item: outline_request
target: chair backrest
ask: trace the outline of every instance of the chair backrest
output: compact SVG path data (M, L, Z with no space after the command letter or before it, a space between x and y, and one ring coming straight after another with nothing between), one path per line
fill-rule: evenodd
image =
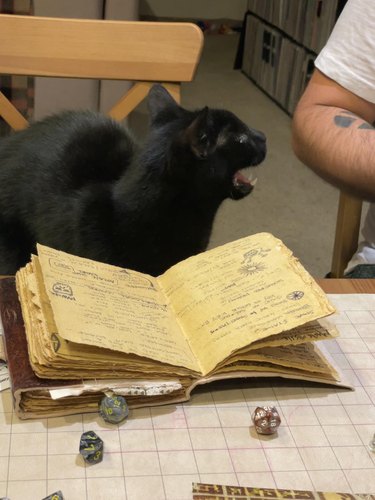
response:
M180 83L192 81L197 68L203 45L203 35L198 26L190 23L140 22L71 19L8 15L2 14L0 18L0 74L78 78L124 80L137 82L116 104L108 114L119 121L130 113L148 93L149 89L154 82L160 82L167 88L176 100L180 102ZM24 128L29 124L8 99L0 92L0 115L15 130Z

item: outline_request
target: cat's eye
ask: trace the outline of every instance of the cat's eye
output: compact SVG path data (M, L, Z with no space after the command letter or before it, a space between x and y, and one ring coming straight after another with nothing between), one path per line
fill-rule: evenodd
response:
M203 133L205 134L200 135L199 138L200 141L203 142L207 140L207 134Z

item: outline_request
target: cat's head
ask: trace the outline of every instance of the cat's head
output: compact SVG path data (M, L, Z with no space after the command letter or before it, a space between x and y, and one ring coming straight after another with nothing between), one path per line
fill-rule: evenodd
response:
M171 178L194 185L197 190L202 193L206 191L207 196L215 196L222 199L228 198L241 199L252 191L255 182L245 175L243 169L257 165L264 160L266 153L266 139L263 133L250 128L231 112L226 110L205 108L198 111L189 111L178 105L165 88L160 85L154 85L150 91L148 101L151 120L151 131L158 137L165 150L166 165L167 173Z

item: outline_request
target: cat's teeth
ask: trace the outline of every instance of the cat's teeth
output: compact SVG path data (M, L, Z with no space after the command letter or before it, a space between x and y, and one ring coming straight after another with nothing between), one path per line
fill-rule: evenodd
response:
M233 178L233 182L234 186L239 186L247 184L248 186L249 184L253 187L254 187L257 181L257 177L253 167L252 167L250 173L246 168L246 172L245 174L244 169L242 169L236 172Z
M256 185L257 181L257 177L256 172L255 173L252 169L249 174L248 179L249 183L254 187Z
M256 184L258 179L257 178L256 176L255 178L249 179L250 184L251 184L254 188Z

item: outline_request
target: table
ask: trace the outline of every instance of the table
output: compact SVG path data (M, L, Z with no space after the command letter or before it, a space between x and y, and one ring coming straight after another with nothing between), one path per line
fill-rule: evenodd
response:
M375 293L375 279L318 279L316 280L323 289L327 294L332 294L363 293Z
M0 496L7 496L12 500L34 500L61 489L65 498L94 500L102 498L137 500L146 498L174 500L191 499L191 482L197 482L277 488L375 493L375 455L367 447L375 431L375 280L317 280L340 311L333 319L341 334L340 338L329 342L329 351L354 385L355 391L287 381L238 381L199 388L186 404L134 410L125 424L118 426L107 424L96 414L26 421L20 421L12 412L10 392L0 394ZM278 408L282 421L277 436L258 436L252 427L251 416L255 406L273 404ZM81 432L94 429L104 441L105 453L103 463L88 467L77 452Z

